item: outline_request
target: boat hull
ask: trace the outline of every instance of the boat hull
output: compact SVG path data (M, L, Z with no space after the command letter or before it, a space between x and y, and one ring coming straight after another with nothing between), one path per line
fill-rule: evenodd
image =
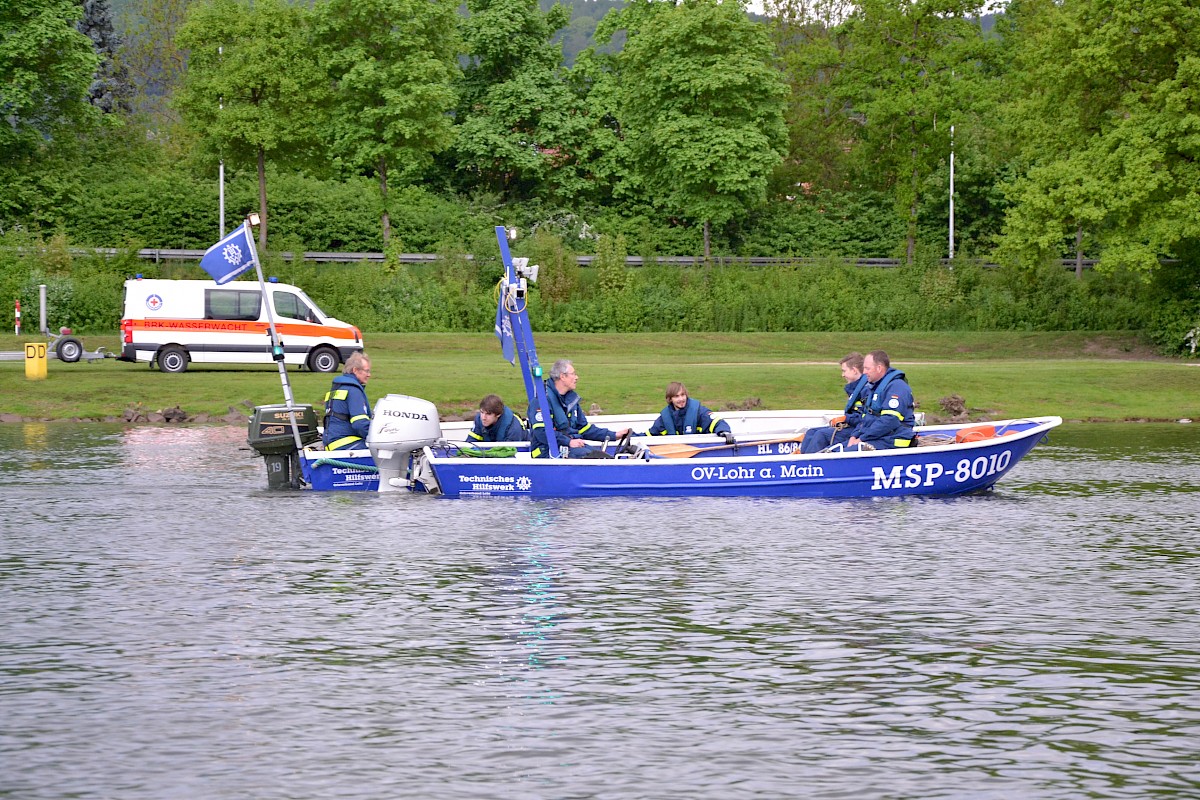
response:
M800 497L823 498L909 496L952 496L988 490L1010 470L1062 420L1054 417L996 423L1006 434L980 441L902 449L804 455L789 453L722 455L699 454L691 458L643 458L580 460L515 458L499 459L462 458L439 454L437 448L426 448L424 458L436 477L437 487L426 487L447 497L495 496L549 498L632 496L649 497L711 496L716 497ZM957 427L939 426L922 430L926 436L938 433L953 435Z
M332 451L305 449L300 453L301 472L303 479L312 489L320 491L377 491L379 486L379 471L368 449Z
M379 487L379 474L369 449L328 451L317 448L307 448L300 453L302 478L309 487L318 491L376 491ZM739 437L769 437L794 438L809 427L823 425L840 412L831 410L792 410L788 411L734 411L721 414ZM625 415L601 415L590 418L596 425L616 430L629 427L637 431L646 431L657 418L656 414L629 414ZM442 436L447 441L465 444L473 425L473 421L445 421L439 424ZM703 436L670 437L672 441L693 442L713 439ZM775 446L786 453L798 445L784 441ZM527 441L509 444L527 452L529 446Z

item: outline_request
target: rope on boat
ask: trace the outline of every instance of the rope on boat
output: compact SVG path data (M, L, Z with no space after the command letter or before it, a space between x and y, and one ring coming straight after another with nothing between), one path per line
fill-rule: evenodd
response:
M944 434L929 434L919 433L917 436L918 446L935 446L953 444L956 442L954 435Z
M326 465L351 469L378 474L379 470L378 466L360 464L336 459L322 458L315 461L315 466L322 466Z

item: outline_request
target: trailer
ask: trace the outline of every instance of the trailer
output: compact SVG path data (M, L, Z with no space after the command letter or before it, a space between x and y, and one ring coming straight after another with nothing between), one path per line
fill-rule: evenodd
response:
M46 285L42 283L39 287L39 331L48 338L47 349L47 357L57 359L65 363L74 363L81 360L93 361L116 357L115 353L109 352L102 346L93 351L86 351L80 340L73 335L70 328L61 327L57 334L52 334L48 328L47 315ZM0 361L23 361L27 355L23 351L0 351Z

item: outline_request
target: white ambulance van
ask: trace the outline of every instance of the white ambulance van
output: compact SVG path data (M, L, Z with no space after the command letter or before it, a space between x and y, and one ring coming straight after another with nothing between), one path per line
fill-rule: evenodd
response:
M267 311L257 282L233 282L218 286L213 280L137 279L124 283L124 311L121 323L122 345L120 361L147 362L165 372L184 373L190 363L233 364L272 364ZM272 280L267 286L277 331L284 346L286 365L303 365L314 372L334 372L351 354L365 348L359 328L326 315L300 288Z

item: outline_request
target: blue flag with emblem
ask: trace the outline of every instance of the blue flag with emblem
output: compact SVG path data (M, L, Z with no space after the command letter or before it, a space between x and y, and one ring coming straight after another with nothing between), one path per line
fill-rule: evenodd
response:
M503 357L515 366L515 343L511 323L505 308L505 298L502 292L499 302L495 322L495 333L501 344Z
M199 265L219 284L224 284L233 280L254 266L255 260L248 224L243 224L206 251Z

